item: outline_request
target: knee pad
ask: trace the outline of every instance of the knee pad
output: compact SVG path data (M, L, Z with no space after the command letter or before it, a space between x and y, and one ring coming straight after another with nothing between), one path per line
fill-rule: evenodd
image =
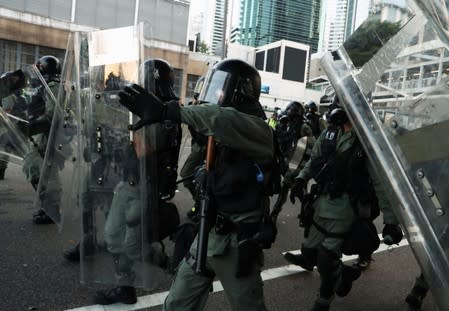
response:
M326 299L330 299L334 296L337 285L340 281L342 273L342 264L338 255L331 251L321 247L318 251L317 262L317 267L320 274L321 283L320 288L320 297Z
M314 248L310 248L302 246L301 250L301 254L303 255L307 262L314 266L317 266L318 252L318 250Z
M318 250L317 255L317 265L319 273L323 275L328 275L332 273L334 273L341 269L341 262L339 256L334 252L329 250L322 247L321 246Z

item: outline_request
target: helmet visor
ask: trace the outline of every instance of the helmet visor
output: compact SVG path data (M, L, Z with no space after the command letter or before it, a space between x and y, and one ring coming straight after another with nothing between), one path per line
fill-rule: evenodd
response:
M231 73L218 70L212 71L211 77L207 80L207 84L203 86L203 90L201 93L199 100L202 102L206 102L212 104L217 104L221 106L227 106L226 103L230 101L232 97L232 92L234 88L232 86L233 81Z
M204 84L204 77L200 77L197 81L194 89L194 93L199 94L200 94Z

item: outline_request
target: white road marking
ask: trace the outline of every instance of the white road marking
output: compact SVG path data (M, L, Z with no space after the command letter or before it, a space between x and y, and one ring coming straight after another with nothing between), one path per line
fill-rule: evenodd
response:
M95 305L65 310L68 311L124 311L139 310L162 305L169 291L162 292L139 297L137 303L132 305L119 304L115 304L107 306ZM280 266L282 267L273 268L262 271L261 275L263 280L265 281L300 273L306 271L302 268L295 265ZM379 253L388 251L408 245L407 239L403 239L398 245L392 246L388 246L382 243L375 253ZM220 281L214 281L213 284L213 293L224 291ZM344 262L353 260L358 257L354 255L352 256L343 256L342 261ZM294 254L301 254L300 250L289 251Z

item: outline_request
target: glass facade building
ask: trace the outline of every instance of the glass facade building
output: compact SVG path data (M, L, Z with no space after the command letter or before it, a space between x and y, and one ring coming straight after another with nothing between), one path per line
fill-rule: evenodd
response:
M239 42L244 45L257 47L284 39L309 45L312 53L317 52L319 37L320 14L321 8L321 0L241 0L240 21L240 38Z

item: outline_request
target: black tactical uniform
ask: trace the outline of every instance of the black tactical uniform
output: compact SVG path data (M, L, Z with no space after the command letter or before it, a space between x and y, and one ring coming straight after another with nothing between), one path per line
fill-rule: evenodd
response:
M335 293L340 296L347 295L352 286L352 282L360 276L360 271L354 268L342 265L341 260L342 252L349 247L353 248L366 247L368 243L363 238L372 236L370 229L363 231L363 237L352 232L360 210L371 210L374 204L371 193L375 193L380 208L383 212L385 226L384 233L385 243L392 240L390 236L391 228L399 229L397 220L391 209L380 181L369 162L345 112L342 108L335 108L330 115L330 125L321 135L314 146L311 158L296 178L291 192L300 199L304 198L304 191L308 180L313 178L317 181L318 193L310 206L311 210L310 231L303 243L300 255L285 253L285 258L290 262L311 271L316 265L320 274L321 283L318 296L312 311L327 311ZM378 242L369 240L369 245L374 249L378 246ZM362 238L362 242L354 242L348 238ZM393 243L398 243L398 239L394 239ZM373 239L378 239L376 232ZM352 245L347 246L350 241Z
M133 283L136 277L133 267L135 261L142 261L141 237L143 233L141 214L142 204L138 192L128 181L139 180L139 159L144 157L150 167L153 155L140 154L141 146L149 139L141 136L140 132L135 134L133 146L125 147L123 166L124 178L114 189L114 194L109 212L107 216L104 231L106 246L113 257L117 286L110 289L97 291L94 297L94 303L105 305L119 302L133 305L137 300L135 287L128 285ZM157 127L159 141L152 146L157 150L155 155L157 160L157 189L159 196L154 211L158 216L150 219L157 219L161 222L148 224L149 233L148 241L161 245L161 241L174 231L179 224L179 216L174 204L167 201L174 197L176 188L177 168L181 130L179 125L174 123L166 124ZM169 63L161 59L148 59L143 64L145 76L144 86L149 89L153 89L153 82L156 97L163 102L178 99L173 89L174 81L174 72ZM151 263L162 268L167 268L168 258L163 249L158 246L151 254ZM130 221L136 224L129 227ZM123 219L124 210L127 216Z
M37 191L41 169L47 146L48 136L50 132L51 124L55 108L54 103L48 96L45 91L40 87L37 94L32 96L29 104L27 113L29 123L26 130L27 133L33 143L33 147L31 152L25 156L23 167L22 169L28 180ZM40 58L36 65L54 96L57 97L60 85L61 64L58 58L48 55ZM32 215L34 224L51 224L53 221L42 208ZM58 181L55 181L55 192L57 187ZM51 192L51 189L46 190Z
M271 215L275 222L287 199L288 193L294 178L310 157L310 153L315 142L312 131L304 118L304 108L298 101L293 101L288 104L280 115L275 130L275 134L279 148L281 163L280 171L283 177L282 186L278 197L273 207ZM301 160L295 169L290 168L290 163L297 148L298 142L302 137L307 137L306 147Z
M260 76L255 68L239 60L225 60L215 65L211 73L205 94L200 100L209 103L196 106L180 107L176 102L163 105L151 94L145 94L140 87L127 88L121 96L121 102L133 112L140 114L145 123L156 123L166 119L174 120L188 124L201 134L213 136L217 146L214 170L208 174L209 192L214 212L211 225L207 250L206 272L198 275L194 270L197 262L196 241L192 245L189 256L179 266L176 278L164 305L165 310L203 310L215 274L221 280L234 310L265 310L260 272L262 248L267 247L273 242L275 234L273 227L267 225L268 213L268 182L269 172L264 165L272 162L274 154L272 132L264 120L264 113L258 101L260 90ZM136 107L150 107L143 110Z
M307 101L304 105L305 111L305 118L307 121L307 123L312 130L314 137L318 138L322 131L326 128L326 124L322 117L322 116L318 111L317 106L314 101L310 100L311 101Z

